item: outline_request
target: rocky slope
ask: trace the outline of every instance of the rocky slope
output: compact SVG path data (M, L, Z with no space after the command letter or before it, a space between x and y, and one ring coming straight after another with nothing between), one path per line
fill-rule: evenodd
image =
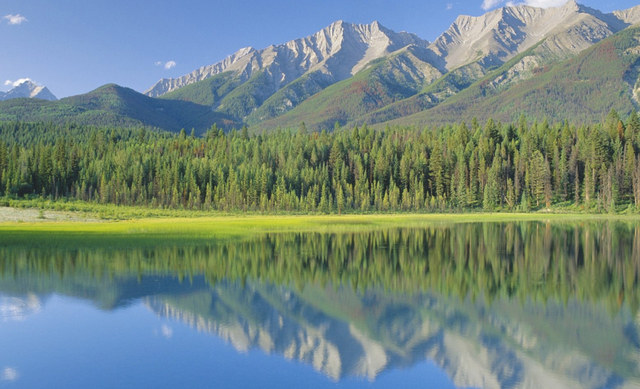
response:
M631 8L626 10L620 11L614 11L613 14L616 18L630 25L634 25L635 24L640 23L640 5Z
M485 67L500 65L544 39L548 51L561 57L567 57L583 50L606 37L625 28L628 24L613 15L606 15L596 10L578 4L572 0L561 7L549 8L538 8L525 5L501 8L479 17L460 16L447 31L434 41L430 47L445 63L446 69L451 70L473 62L478 62Z
M587 123L599 120L612 109L627 114L638 107L640 91L640 27L632 27L602 41L573 58L536 69L536 75L514 83L505 82L513 73L514 68L519 63L537 59L535 49L524 53L440 105L415 110L413 115L394 115L399 118L388 123L393 124L441 124L449 122L451 117L470 122L475 117L484 122L490 117L506 122L517 120L522 113L530 118L546 118L550 121L558 121L568 117ZM394 116L386 112L386 119Z

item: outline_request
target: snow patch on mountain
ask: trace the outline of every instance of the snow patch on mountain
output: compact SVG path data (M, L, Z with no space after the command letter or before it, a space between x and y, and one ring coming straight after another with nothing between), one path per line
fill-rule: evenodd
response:
M28 79L21 79L10 83L15 87L7 92L0 92L0 101L18 98L34 98L55 101L57 99L49 90L46 86L39 86L27 78Z

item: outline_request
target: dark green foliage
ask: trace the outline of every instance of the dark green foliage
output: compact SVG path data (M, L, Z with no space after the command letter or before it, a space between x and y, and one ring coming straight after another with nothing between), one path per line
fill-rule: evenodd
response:
M469 127L463 123L422 130L398 127L375 131L365 126L344 131L338 127L331 133L309 132L304 124L297 130L282 130L252 136L247 128L226 134L214 126L201 138L182 130L178 135L134 129L97 128L68 125L8 123L0 124L0 195L64 198L108 204L201 210L328 213L420 211L434 212L484 209L489 211L543 209L573 201L582 210L592 212L612 212L629 204L640 205L639 130L637 115L631 115L625 124L613 111L608 122L593 126L576 126L564 121L552 126L546 122L529 124L523 118L509 126L489 119L483 128L475 119Z

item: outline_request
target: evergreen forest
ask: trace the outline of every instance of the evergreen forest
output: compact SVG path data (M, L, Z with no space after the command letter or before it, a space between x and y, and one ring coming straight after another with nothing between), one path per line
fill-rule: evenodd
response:
M252 134L247 127L226 132L213 126L201 137L183 130L178 134L150 130L17 122L0 123L0 195L7 199L31 198L170 209L235 212L281 212L304 213L516 211L523 212L562 208L585 212L617 212L640 209L640 119L635 111L623 118L612 110L602 122L591 125L577 124L567 120L557 123L529 122L523 117L515 123L503 123L490 119L485 123L472 121L427 128L402 126L374 129L365 125L346 129L336 125L332 131L311 132L302 123L299 128Z

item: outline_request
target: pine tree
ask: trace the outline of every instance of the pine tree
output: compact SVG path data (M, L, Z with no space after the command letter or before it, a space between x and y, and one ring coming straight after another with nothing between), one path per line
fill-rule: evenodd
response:
M439 198L444 198L444 164L443 160L442 151L439 142L436 141L430 157L429 171L430 175L430 180L432 188L432 194Z

